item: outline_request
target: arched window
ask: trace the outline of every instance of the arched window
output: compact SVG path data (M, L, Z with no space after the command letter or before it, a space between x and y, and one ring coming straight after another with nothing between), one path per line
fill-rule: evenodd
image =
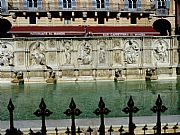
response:
M129 8L136 8L136 4L137 0L129 0Z
M158 8L166 8L166 0L158 0L157 4L158 2Z

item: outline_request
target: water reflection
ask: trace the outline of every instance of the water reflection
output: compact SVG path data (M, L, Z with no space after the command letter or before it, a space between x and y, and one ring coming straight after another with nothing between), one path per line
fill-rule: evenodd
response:
M168 111L165 112L165 115L173 115L180 114L180 112L178 109L180 106L180 84L180 80L174 81L156 81L152 82L138 81L111 82L73 82L69 83L47 84L30 84L18 85L4 84L0 85L0 117L3 121L8 119L7 103L8 105L9 98L12 98L13 103L15 106L14 117L16 120L23 119L38 119L32 114L37 108L39 104L39 100L43 97L44 98L48 108L54 113L49 119L61 119L68 118L62 113L68 108L69 103L72 96L78 108L80 108L83 113L81 114L80 118L92 118L96 117L92 112L97 106L100 97L102 97L107 106L112 112L107 117L116 117L127 116L121 111L126 105L130 95L132 96L134 101L136 105L141 110L135 116L148 115L154 115L150 110L156 100L158 94L160 94L164 104L168 107Z

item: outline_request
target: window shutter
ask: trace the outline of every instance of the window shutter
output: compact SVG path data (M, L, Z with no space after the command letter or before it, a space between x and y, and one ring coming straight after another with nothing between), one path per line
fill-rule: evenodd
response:
M170 0L166 0L166 8L169 9L170 7Z
M95 9L96 9L97 5L96 7L97 3L96 0L92 0L92 8Z
M72 1L72 9L76 9L76 0L72 0L71 3Z
M29 2L26 0L24 0L23 7L24 5L24 9L27 9L28 5Z
M105 9L109 10L109 0L106 0L105 3Z
M38 10L41 10L42 8L42 0L37 0L37 4Z
M137 10L140 11L142 7L141 6L141 0L137 0L136 4L137 6Z
M156 9L158 9L158 0L155 1Z
M124 10L128 10L129 5L129 1L127 0L123 1L125 2L124 5Z
M58 5L59 9L62 9L63 8L63 4L62 0L58 0Z

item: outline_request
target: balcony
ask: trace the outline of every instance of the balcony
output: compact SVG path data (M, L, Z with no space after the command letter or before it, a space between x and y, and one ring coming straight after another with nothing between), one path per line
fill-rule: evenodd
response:
M72 3L72 5L68 8L64 8L62 2L61 4L56 2L42 3L42 5L38 7L26 7L25 8L24 3L17 2L19 3L13 2L13 4L9 5L8 10L11 12L46 12L50 11L51 12L68 11L100 11L117 12L145 12L149 13L150 12L154 12L154 6L153 6L150 4L142 4L140 5L136 4L136 8L129 8L129 5L125 4L113 3L102 3L98 5L98 4L94 6L92 3L84 2L80 2Z
M165 16L169 15L169 10L165 8L159 8L161 9L156 9L155 15L156 14L158 16Z

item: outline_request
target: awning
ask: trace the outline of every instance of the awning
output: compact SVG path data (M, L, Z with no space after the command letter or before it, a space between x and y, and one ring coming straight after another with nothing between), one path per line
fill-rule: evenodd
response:
M12 27L12 29L8 32L13 34L17 37L30 37L28 36L33 37L52 37L65 36L69 37L67 36L83 36L85 35L85 31L84 27L80 26L78 27L70 26L21 26L17 27Z
M11 33L17 37L75 37L94 36L156 36L160 35L159 32L155 31L151 26L21 26L17 27L12 27L9 33Z
M100 27L93 26L89 26L88 28L87 26L87 31L91 33L95 36L156 36L160 35L160 33L156 31L150 26L105 26L107 27L99 26Z

